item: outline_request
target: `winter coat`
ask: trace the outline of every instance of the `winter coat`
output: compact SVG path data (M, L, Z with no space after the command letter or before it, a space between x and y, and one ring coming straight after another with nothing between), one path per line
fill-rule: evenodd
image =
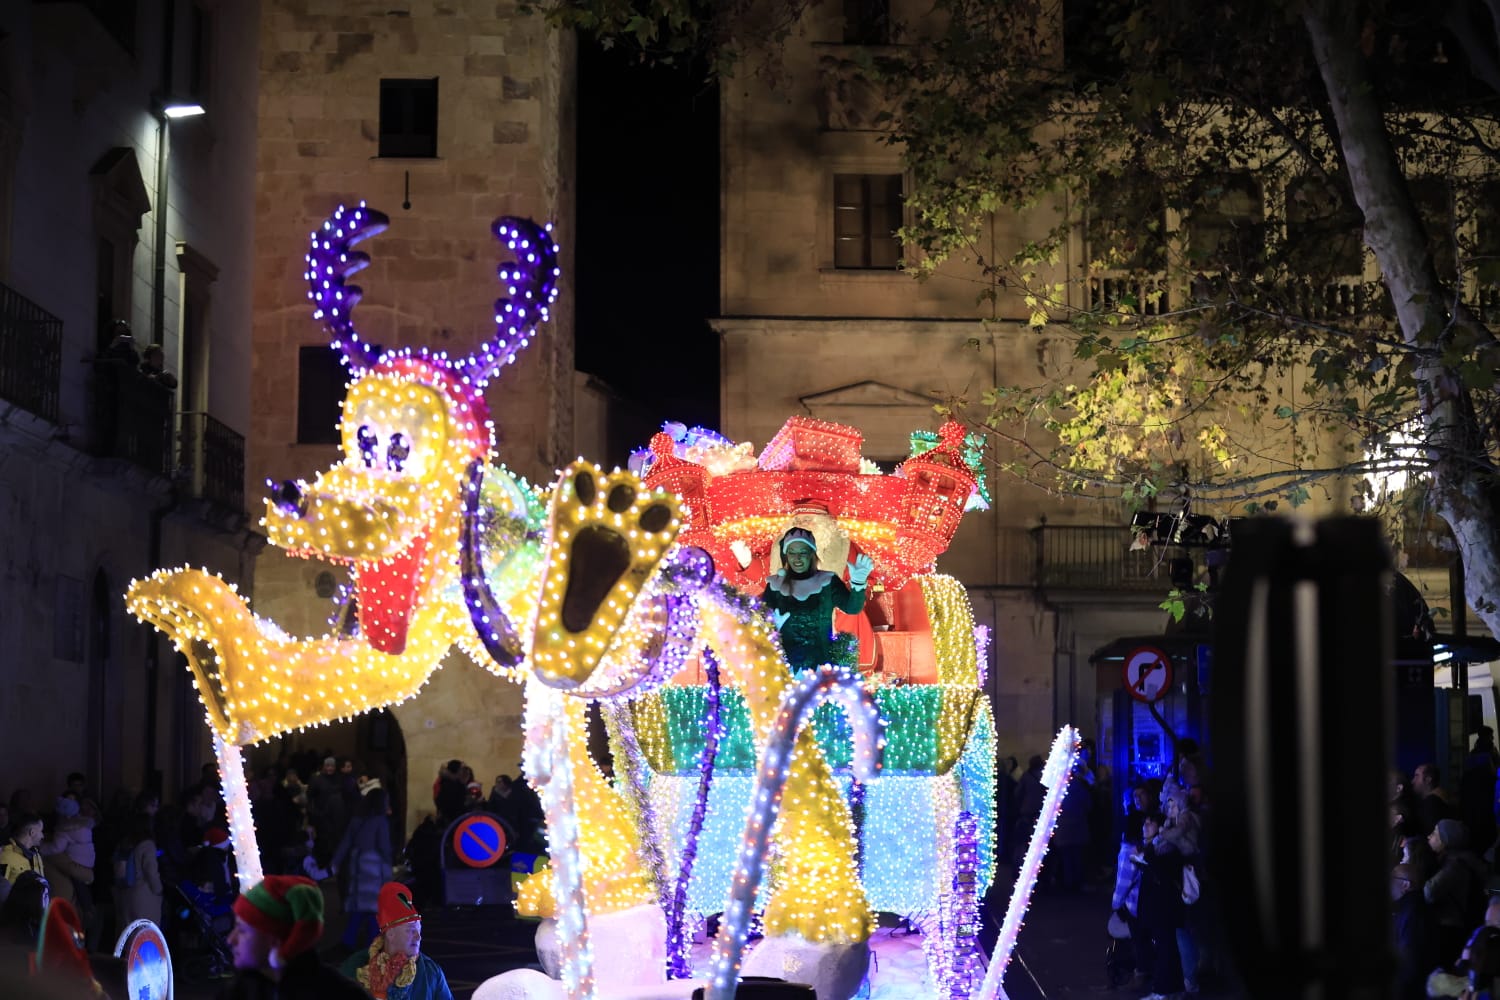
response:
M322 963L315 949L310 949L288 961L281 974L279 982L270 979L257 971L240 971L220 993L220 1000L369 1000L368 995L357 985Z
M160 924L162 919L163 885L155 842L147 837L130 849L130 860L134 873L134 885L116 884L115 895L119 926L122 930L135 920L144 918Z
M344 907L347 912L373 913L377 911L380 887L391 880L393 858L388 819L383 814L358 818L349 825L333 857L333 865L345 876Z
M1185 906L1181 898L1183 857L1174 851L1159 851L1148 844L1139 854L1134 862L1142 872L1138 892L1138 916L1153 932L1154 937L1158 932L1183 927L1185 915Z
M1431 922L1441 927L1456 928L1466 933L1479 922L1482 915L1486 871L1483 862L1468 849L1448 849L1442 853L1440 869L1423 885L1423 894L1430 907Z
M97 864L93 833L94 821L81 816L75 817L60 820L51 838L42 844L40 849L44 857L50 857L59 853L66 853L73 862L82 868L93 870Z
M386 1000L454 1000L443 970L430 958L424 954L418 956L414 976L407 985L392 984L387 989ZM371 957L369 950L352 953L340 969L343 974L357 982L368 991L370 987L366 973ZM371 949L377 948L380 938L372 944Z
M1059 848L1086 845L1090 838L1089 819L1092 806L1092 788L1081 773L1075 773L1065 790L1051 842L1051 846Z
M344 795L344 783L340 774L326 775L320 772L314 776L308 784L308 817L321 836L341 834L349 821L346 801Z
M43 858L39 850L34 848L29 851L23 849L12 839L0 847L0 877L8 884L13 884L18 876L25 871L32 871L41 876L46 876Z
M91 900L91 896L85 895L94 878L93 871L78 864L64 852L43 857L45 875L50 885L50 895L54 898L64 899L82 908Z

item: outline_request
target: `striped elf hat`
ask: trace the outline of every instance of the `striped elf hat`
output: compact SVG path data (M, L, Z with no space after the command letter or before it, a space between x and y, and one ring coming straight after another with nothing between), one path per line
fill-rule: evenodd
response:
M321 890L315 882L305 877L270 875L241 895L233 904L234 913L247 924L277 939L279 953L283 959L290 959L316 945L323 933L323 898Z

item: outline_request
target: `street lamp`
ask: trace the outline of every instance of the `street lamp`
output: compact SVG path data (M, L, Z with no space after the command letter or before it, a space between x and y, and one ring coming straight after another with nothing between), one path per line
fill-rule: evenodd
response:
M152 345L162 344L164 339L168 168L168 121L197 117L205 114L206 109L196 100L157 96L152 97L151 111L156 123L156 181L154 193L155 237L153 270ZM146 658L147 682L145 767L148 783L156 784L158 708L160 667L159 633L153 629L148 639ZM162 522L178 503L175 483L168 504L153 511L148 542L148 566L155 567L161 564Z
M206 110L201 103L191 100L166 100L161 102L160 110L162 115L170 119L194 117L205 114Z

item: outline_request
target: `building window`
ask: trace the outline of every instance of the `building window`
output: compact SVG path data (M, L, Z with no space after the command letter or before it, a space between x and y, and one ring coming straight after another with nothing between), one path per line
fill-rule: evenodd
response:
M1101 266L1104 270L1155 273L1165 271L1168 256L1167 205L1159 186L1144 179L1101 176L1092 186L1088 208L1086 234L1090 264Z
M325 345L302 346L299 350L297 427L297 444L336 445L340 443L339 428L342 403L345 397L348 374L342 363L338 352Z
M1265 218L1260 187L1248 174L1232 174L1203 181L1193 187L1194 208L1183 224L1187 235L1189 260L1194 267L1206 271L1233 271L1239 273L1252 273L1263 267L1265 259Z
M1458 272L1455 239L1456 218L1454 209L1455 193L1446 178L1441 176L1425 176L1410 179L1408 185L1427 234L1429 249L1440 280L1451 283L1456 280Z
M206 100L209 90L209 72L211 61L212 24L209 12L195 2L188 8L187 39L187 63L186 72L187 94L201 102Z
M1302 278L1325 282L1340 278L1360 277L1363 273L1363 228L1361 214L1321 176L1308 174L1293 179L1287 186L1285 198L1286 248L1287 264L1292 274Z
M863 269L897 269L900 262L901 248L897 232L902 223L902 178L900 174L841 174L834 177L834 263L836 268Z
M885 45L891 42L891 25L889 0L844 0L844 24L843 43L853 45Z
M380 80L379 139L379 157L430 158L437 156L438 78L424 79L384 79Z
M115 245L108 238L99 238L96 245L96 316L95 353L103 357L114 336L113 327L115 320L125 318L116 307L115 296L116 292L115 265L117 255Z

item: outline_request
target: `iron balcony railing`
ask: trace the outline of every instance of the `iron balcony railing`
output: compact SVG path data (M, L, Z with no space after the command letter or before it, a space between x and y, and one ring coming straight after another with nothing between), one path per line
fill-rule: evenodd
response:
M1164 550L1159 548L1131 551L1132 532L1125 526L1064 526L1042 525L1030 530L1036 548L1035 584L1044 589L1155 591L1165 593L1171 589L1167 567L1163 558Z
M1089 307L1098 310L1114 310L1126 308L1136 315L1157 316L1168 312L1170 307L1169 287L1165 276L1161 274L1124 271L1109 271L1089 276L1088 282Z
M101 358L93 360L89 446L90 452L98 457L123 459L157 475L169 474L174 392L139 372L135 366L124 360Z
M179 471L190 481L193 498L208 500L236 512L244 512L245 439L242 435L205 412L182 412L181 417Z
M62 321L12 289L0 283L0 398L53 423L58 422L62 347Z

